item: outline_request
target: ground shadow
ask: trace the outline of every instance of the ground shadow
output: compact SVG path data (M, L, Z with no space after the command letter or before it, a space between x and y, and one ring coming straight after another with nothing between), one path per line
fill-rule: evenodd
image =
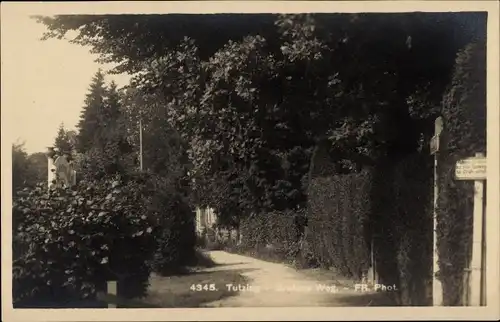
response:
M150 284L147 296L142 298L130 299L119 298L115 296L107 294L98 294L97 299L74 301L58 301L52 300L34 301L26 302L21 305L14 306L14 308L27 309L93 309L108 308L108 304L114 304L118 308L196 308L210 302L220 300L227 297L238 295L239 292L228 289L227 284L238 285L245 285L251 281L242 275L243 274L259 269L250 268L246 269L227 269L211 271L200 271L187 274L183 274L172 276L166 276L152 275L150 279Z
M148 290L148 296L141 300L135 305L126 307L133 308L145 307L148 305L159 308L197 308L203 306L204 304L216 301L232 296L236 296L240 293L233 290L227 285L247 285L250 281L244 274L257 269L228 269L226 270L203 271L185 275L163 277L161 276L153 276L150 280L150 286Z
M203 275L212 274L215 272L224 273L224 272L228 273L238 271L236 272L245 273L258 270L260 270L257 268L246 268L242 269L232 269L216 270L210 271L212 270L207 270L193 271L193 272L180 275L176 275L179 276L184 276Z
M214 267L229 266L241 265L248 264L247 262L238 262L236 263L230 263L222 264L216 263Z
M91 300L73 301L67 302L44 300L35 300L27 302L20 304L14 304L13 307L15 309L86 309L84 308L92 309L107 308L108 304L102 301L96 300Z
M382 292L373 293L361 294L357 293L351 294L334 294L322 303L322 306L333 307L356 307L375 306L392 307L397 306L388 295Z
M40 300L27 302L22 304L13 306L14 309L105 309L109 308L109 304L113 304L119 308L159 308L159 306L146 302L141 299L124 299L109 295L99 294L97 299L87 300L60 301L52 300Z

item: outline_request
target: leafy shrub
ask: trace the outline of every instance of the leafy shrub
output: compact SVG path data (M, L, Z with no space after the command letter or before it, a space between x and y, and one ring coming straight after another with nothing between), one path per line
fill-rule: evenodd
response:
M96 292L104 291L107 280L117 280L119 296L132 297L144 295L146 290L150 271L148 263L152 258L156 245L154 236L158 226L157 218L147 207L149 199L144 180L139 177L123 178L115 177L100 181L82 182L71 189L53 188L49 191L40 186L32 190L25 189L14 197L13 204L13 296L15 305L21 305L51 298L56 303L72 299L95 298Z
M150 181L155 192L152 197L152 207L161 214L159 222L160 228L157 237L158 247L153 260L152 265L153 270L162 275L169 275L183 270L183 267L192 262L195 258L196 235L195 231L194 214L185 197L167 184L161 176L152 176Z

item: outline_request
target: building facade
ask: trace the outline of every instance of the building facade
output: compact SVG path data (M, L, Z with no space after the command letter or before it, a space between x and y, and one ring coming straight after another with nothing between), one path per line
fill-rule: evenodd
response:
M196 211L196 233L200 236L204 230L208 229L212 229L215 223L216 225L217 222L217 218L216 213L215 213L213 208L207 207L202 208L197 206Z

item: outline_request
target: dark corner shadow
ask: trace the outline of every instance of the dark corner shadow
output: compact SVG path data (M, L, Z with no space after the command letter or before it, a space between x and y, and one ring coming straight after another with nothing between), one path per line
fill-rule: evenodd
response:
M106 309L110 303L121 309L136 309L141 308L145 309L164 308L194 308L205 307L204 304L225 298L238 295L240 292L229 291L225 290L225 284L245 284L251 281L247 278L243 277L243 273L254 271L259 269L251 268L246 269L226 269L211 271L192 272L191 274L186 274L172 275L164 277L158 275L152 278L151 282L154 286L146 297L140 298L128 299L120 298L115 295L100 293L97 295L97 299L76 301L47 300L41 301L32 301L21 304L13 305L14 309ZM208 285L214 283L220 291L214 292L205 291L195 292L189 288L193 285Z
M32 301L17 305L13 305L13 309L107 309L109 304L113 304L118 308L161 308L161 306L146 302L142 299L127 299L119 298L113 295L105 294L98 294L97 299L74 301L59 301L55 300L51 301L47 300L41 301Z

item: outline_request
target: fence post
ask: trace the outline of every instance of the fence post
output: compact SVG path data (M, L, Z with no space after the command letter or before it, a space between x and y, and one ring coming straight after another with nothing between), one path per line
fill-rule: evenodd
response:
M107 284L107 294L112 296L109 297L112 299L117 299L117 281L108 281ZM117 308L117 305L114 303L108 303L108 308Z
M439 185L438 176L438 159L440 140L440 135L442 131L443 127L443 122L442 117L438 117L435 121L435 133L430 143L430 151L431 155L434 155L434 209L433 213L434 221L434 226L433 241L434 245L433 258L433 306L442 306L443 304L442 284L440 280L437 275L439 271L439 253L437 245L437 214L438 198L439 190L438 183Z
M484 153L476 153L475 157L459 160L456 165L455 172L455 180L474 180L474 186L473 224L472 249L472 256L469 269L468 283L466 283L464 292L468 293L470 290L470 294L466 294L465 298L467 301L464 305L478 306L485 305L485 289L486 285L484 280L486 267L485 258L485 247L486 249L484 234L485 215L484 210L484 183L486 179L486 159Z

